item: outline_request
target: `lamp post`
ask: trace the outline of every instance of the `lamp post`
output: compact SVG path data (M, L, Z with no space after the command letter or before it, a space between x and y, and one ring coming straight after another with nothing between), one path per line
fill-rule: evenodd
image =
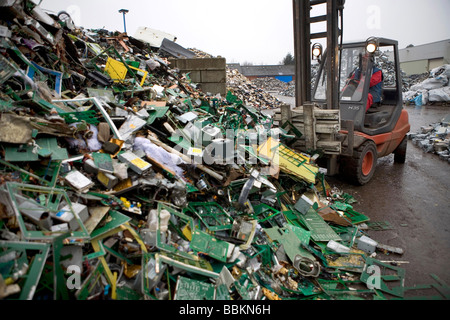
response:
M119 13L122 13L123 14L124 30L125 34L127 32L126 29L125 14L129 12L129 10L125 9L121 9L120 8Z

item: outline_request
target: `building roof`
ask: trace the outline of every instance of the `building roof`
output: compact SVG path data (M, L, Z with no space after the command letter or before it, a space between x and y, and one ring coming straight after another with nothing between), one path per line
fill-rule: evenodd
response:
M229 67L237 69L239 72L245 76L255 76L259 77L268 76L266 77L273 76L295 76L295 65L260 65L242 66L238 64L229 64Z
M405 62L421 60L425 60L443 58L447 59L450 58L450 39L444 40L426 44L409 47L399 50L400 61Z

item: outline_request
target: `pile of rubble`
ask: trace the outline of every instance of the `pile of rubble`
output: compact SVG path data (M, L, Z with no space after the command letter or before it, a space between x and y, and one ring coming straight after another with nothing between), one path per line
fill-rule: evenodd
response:
M243 91L228 92L227 97L211 96L198 90L187 75L172 69L156 48L122 33L99 30L84 30L75 26L67 14L49 15L31 1L18 1L3 7L1 12L0 139L2 148L0 166L0 300L49 300L56 299L99 300L182 300L383 299L404 297L403 270L376 259L376 251L403 253L369 239L365 230L370 230L369 217L352 209L355 198L331 186L324 180L324 170L314 163L317 157L295 151L289 147L297 136L273 126L271 118L249 103L259 92L232 72L234 84ZM381 280L373 286L371 273L382 269L397 274L398 286L388 285Z
M259 109L272 109L279 108L283 103L283 102L268 92L267 88L262 87L258 84L253 81L251 81L237 70L233 69L227 67L227 89L231 91L235 95L244 103L252 106Z
M252 80L252 83L258 87L263 89L267 91L275 92L277 93L282 92L288 89L289 85L288 83L282 81L272 77L263 77L261 78L257 78Z
M450 115L445 116L441 122L431 124L428 126L423 126L420 128L420 132L414 133L409 133L408 138L412 141L413 145L421 148L424 152L437 154L441 160L448 161L450 164Z
M411 87L424 81L430 76L430 72L426 72L421 74L417 74L407 75L403 71L402 75L403 83L403 92L409 92Z
M199 49L195 48L188 48L188 50L194 53L197 58L214 58L214 56Z
M279 92L280 95L291 97L295 97L295 81L290 81L288 84L287 88Z
M272 91L268 87L263 85L259 82L250 81L248 78L241 74L238 70L227 66L226 69L226 84L227 90L231 92L246 104L259 109L274 109L279 107L282 103L280 100L267 91ZM197 58L214 58L214 56L201 50L194 48L188 48L195 54Z
M407 91L403 93L403 101L407 103L411 103L418 106L437 103L447 104L450 100L450 85L449 81L450 77L450 64L446 64L433 69L428 73L416 76L414 80L415 83L407 87Z
M287 88L279 92L280 95L291 97L295 97L295 82L294 80L290 82L289 81ZM314 63L311 67L311 89L313 92L315 84L315 83L320 66L318 63Z

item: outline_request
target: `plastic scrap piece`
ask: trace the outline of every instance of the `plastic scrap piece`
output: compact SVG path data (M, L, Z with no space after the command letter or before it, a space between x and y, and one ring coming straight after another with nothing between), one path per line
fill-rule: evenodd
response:
M19 300L32 300L34 296L36 287L42 274L41 272L45 263L50 250L50 244L44 243L5 241L0 241L0 246L2 250L0 257L2 269L2 274L6 284L3 289L0 285L0 299L2 299L13 293L19 293ZM6 269L9 262L13 261L16 256L21 256L17 264L12 263L10 268ZM12 291L8 289L17 286L19 290ZM28 255L29 255L33 250L35 253L30 260ZM13 252L12 259L7 257L10 252Z
M258 154L263 156L272 161L275 166L279 166L281 170L299 177L310 183L315 183L316 176L319 171L318 167L309 163L309 158L299 153L298 153L279 142L274 140L271 136L263 144L258 147Z
M109 57L107 60L105 68L105 72L107 72L111 78L112 80L117 81L125 79L126 73L127 75L128 70L123 63L114 59Z
M94 186L94 182L88 178L80 172L78 170L74 169L64 177L65 180L72 188L78 192L83 193L84 193L88 192L91 187Z
M405 270L401 268L395 267L388 264L383 263L375 259L368 257L365 264L363 271L360 278L362 282L366 283L370 289L377 289L395 296L399 297L403 297L405 289L404 285L405 277Z
M122 162L127 164L132 170L139 174L142 174L150 169L152 166L151 164L137 156L137 155L129 151L124 152L118 155L118 159Z

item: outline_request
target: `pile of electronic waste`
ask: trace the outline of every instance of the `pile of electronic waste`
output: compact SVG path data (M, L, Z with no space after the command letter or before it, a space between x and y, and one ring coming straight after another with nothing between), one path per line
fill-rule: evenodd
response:
M276 127L272 118L229 91L225 97L201 92L188 76L170 67L169 61L153 46L122 33L103 30L85 30L74 25L67 13L50 15L30 1L13 1L3 6L1 14L0 133L0 300L50 300L57 299L100 300L106 299L125 300L153 299L158 300L202 299L217 300L366 299L402 298L406 289L402 284L403 270L376 260L374 253L380 246L366 235L362 226L371 219L352 208L353 197L328 185L324 178L326 171L315 164L316 153L306 154L289 147L301 134ZM398 286L387 285L382 276L385 269L393 273L389 279L401 282ZM373 280L373 270L379 270L380 277Z

